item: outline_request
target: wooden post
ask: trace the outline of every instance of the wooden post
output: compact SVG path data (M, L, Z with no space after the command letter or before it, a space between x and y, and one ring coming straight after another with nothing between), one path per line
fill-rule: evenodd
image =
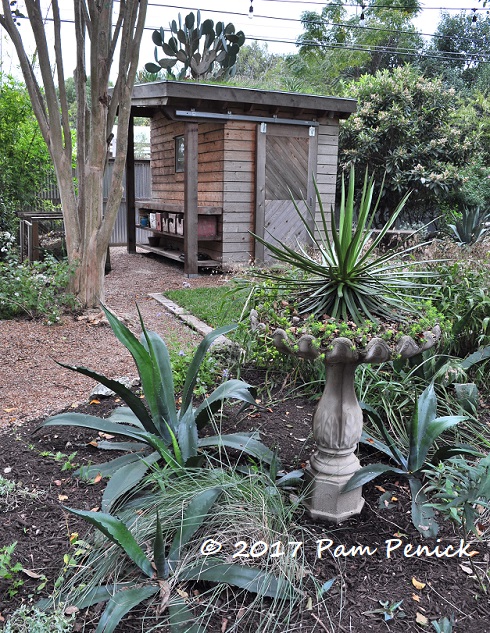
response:
M307 204L311 212L307 217L308 226L314 234L315 231L316 192L314 184L317 180L317 168L318 146L318 141L319 127L314 128L310 128L308 150L308 167L307 200ZM309 238L310 246L314 242Z
M127 253L136 254L135 197L135 178L134 155L134 118L132 113L129 120L127 150L126 173L126 192L127 228Z
M184 274L188 277L198 277L198 124L194 122L186 122L184 141L185 145L184 154L184 253L185 257L184 268Z
M256 154L256 168L255 223L254 231L257 236L264 238L265 232L265 196L266 174L266 128L265 124L257 124L257 131ZM265 249L263 244L255 240L255 248L254 259L256 264L263 264L265 256Z
M25 256L25 230L26 226L24 218L20 217L19 228L19 235L20 251L19 249L20 263L24 262Z

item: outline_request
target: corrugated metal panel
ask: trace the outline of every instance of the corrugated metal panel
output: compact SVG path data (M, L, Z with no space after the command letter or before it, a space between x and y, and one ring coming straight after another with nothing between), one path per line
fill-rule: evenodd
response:
M151 183L150 160L135 160L135 195L136 199L146 199L151 198ZM119 245L125 245L127 242L127 210L125 192L124 190L122 200L119 211L113 231L110 244L114 246ZM107 197L114 162L110 161L107 168L104 180L104 203ZM144 236L142 231L137 230L136 241L143 241Z
M126 224L127 210L126 202L124 199L121 203L116 221L111 238L110 245L117 246L126 245L127 241L127 222ZM138 228L136 231L136 242L146 242L147 240L148 234Z
M137 159L135 162L135 195L136 199L146 199L151 198L151 182L150 159ZM116 221L111 238L110 245L125 245L127 242L127 233L126 216L127 212L126 205L125 191L123 191L123 196ZM39 197L43 199L51 200L55 204L60 204L60 197L57 185L55 180L46 179L46 183ZM104 209L109 190L109 185L114 165L114 159L108 161L108 163L104 178L103 188L104 204ZM144 232L137 230L137 241L143 241L144 236ZM125 183L125 174L123 178L123 183Z

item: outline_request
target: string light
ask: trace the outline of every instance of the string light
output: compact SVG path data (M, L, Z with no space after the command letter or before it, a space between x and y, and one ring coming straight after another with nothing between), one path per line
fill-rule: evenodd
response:
M248 15L249 19L253 19L253 1L254 0L250 0L251 4L250 3L249 13Z
M471 27L474 29L476 29L477 25L477 20L476 9L472 9L473 11L473 15L471 23Z

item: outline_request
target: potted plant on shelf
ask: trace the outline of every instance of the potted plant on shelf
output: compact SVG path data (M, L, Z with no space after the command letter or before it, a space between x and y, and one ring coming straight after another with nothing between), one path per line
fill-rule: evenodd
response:
M333 209L328 219L317 192L320 223L316 222L312 212L309 220L296 209L303 221L313 249L299 245L294 249L279 241L256 238L268 248L275 259L288 265L287 270L258 270L257 276L272 285L277 295L273 317L283 326L273 329L267 315L256 309L251 312L252 330L269 333L277 349L284 353L307 359L324 358L326 376L325 387L313 418L313 434L317 446L306 469L305 478L307 485L305 504L311 516L338 523L360 512L364 504L361 487L342 493L343 488L360 466L358 458L354 453L362 433L362 413L355 394L354 377L356 367L362 363L382 363L394 357L408 358L434 346L441 333L439 322L441 317L428 301L430 272L420 270L421 262L410 257L416 246L380 253L377 249L388 231L392 229L406 202L408 193L402 200L386 225L374 234L371 229L379 201L373 206L374 181L366 175L357 214L355 208L354 173L352 168L347 191L343 180L338 224Z

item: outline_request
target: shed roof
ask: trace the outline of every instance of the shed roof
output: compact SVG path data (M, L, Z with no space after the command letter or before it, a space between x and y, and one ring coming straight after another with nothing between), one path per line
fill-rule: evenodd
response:
M137 116L150 116L162 108L170 118L180 118L177 112L181 110L194 110L208 113L225 114L239 110L250 116L258 115L263 116L264 112L276 117L279 112L289 118L310 118L315 119L326 117L346 118L356 110L357 103L354 99L285 92L206 84L190 81L163 81L135 85L132 98L133 113Z

